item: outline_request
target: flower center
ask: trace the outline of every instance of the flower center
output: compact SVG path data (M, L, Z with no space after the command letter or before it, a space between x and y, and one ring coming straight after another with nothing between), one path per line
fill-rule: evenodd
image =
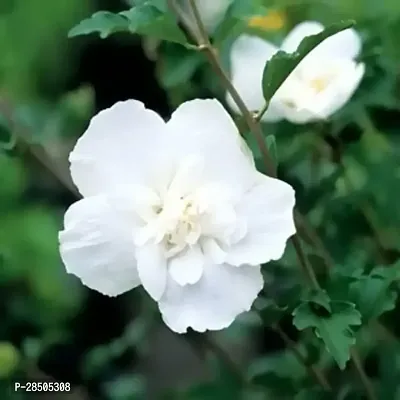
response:
M201 234L201 229L199 208L196 204L194 197L190 195L173 199L169 199L164 203L164 207L159 216L159 230L158 235L159 239L162 237L161 241L165 247L167 256L172 256L183 250L187 246L195 245Z
M311 79L310 84L311 88L317 93L319 93L325 90L329 84L329 80L326 76L324 77L317 77L313 79Z

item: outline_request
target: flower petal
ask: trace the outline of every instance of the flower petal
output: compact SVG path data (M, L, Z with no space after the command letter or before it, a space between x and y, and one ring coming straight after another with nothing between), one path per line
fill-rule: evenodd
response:
M243 266L239 268L224 264L220 265L205 264L202 278L194 285L182 287L171 279L168 282L166 291L158 304L164 321L174 332L185 333L189 327L200 332L208 330L220 330L229 326L239 314L249 310L263 286L263 279L259 266Z
M353 61L349 61L349 66L327 90L321 93L313 104L312 110L316 118L313 119L326 119L332 115L345 105L350 99L357 89L365 73L365 65L362 63L357 64Z
M130 234L130 227L127 217L114 208L111 199L104 196L96 196L81 200L73 204L65 213L64 230L59 233L60 249L62 259L68 272L77 276L88 287L109 296L116 296L138 286L140 282L137 271L133 243Z
M188 155L202 158L204 167L203 178L207 181L222 182L233 190L242 190L252 184L251 180L254 170L253 164L249 161L247 153L243 151L243 146L237 128L229 114L217 100L204 100L196 99L182 104L172 115L171 119L167 124L170 140L173 140L177 160L184 160ZM221 148L224 152L224 156L221 156Z
M158 301L162 296L165 290L167 278L167 262L162 247L157 245L148 244L136 248L137 269L142 284L144 288L155 301Z
M324 26L318 22L314 21L306 21L299 24L290 31L283 42L281 48L284 51L290 53L295 52L303 39L308 36L317 34L324 30Z
M246 217L247 221L247 235L241 240L231 247L227 249L227 255L226 262L230 264L239 266L245 264L256 265L265 263L271 260L277 260L283 256L287 240L295 233L295 228L293 214L293 210L295 203L295 194L293 188L285 182L269 177L260 175L260 180L259 184L253 187L244 197L242 202L238 207L237 213L242 217Z
M328 38L321 43L312 53L312 55L319 55L323 54L332 57L339 57L351 59L355 58L360 54L362 46L362 41L360 36L356 30L351 28L340 32Z
M154 112L145 108L144 104L134 99L122 102L118 102L110 108L102 111L92 118L88 128L84 134L78 141L70 156L72 178L80 193L85 197L106 192L113 192L113 189L120 185L135 184L143 184L148 178L149 171L157 161L159 155L155 153L157 148L163 148L163 140L165 140L165 124L161 117Z
M261 85L264 68L266 63L278 50L276 46L269 42L255 36L243 35L236 40L232 46L230 55L232 83L239 93L248 108L252 111L257 111L261 109L265 102L262 91L262 85ZM283 119L278 109L272 105L267 113L264 117L264 121L274 122ZM227 94L227 102L234 112L240 114L240 111L230 94Z
M188 284L192 285L196 283L200 279L203 272L204 257L201 250L199 246L194 246L178 254L169 261L169 272L174 281L180 285L184 286Z

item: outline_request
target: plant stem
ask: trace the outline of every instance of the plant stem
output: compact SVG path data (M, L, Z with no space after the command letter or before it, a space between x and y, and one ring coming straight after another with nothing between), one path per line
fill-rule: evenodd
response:
M351 358L354 365L357 373L365 389L366 395L369 400L379 400L376 396L372 385L371 382L366 374L360 357L358 351L354 348L350 350Z
M277 324L271 327L282 339L289 348L291 349L299 363L306 367L310 375L312 375L325 391L332 391L332 388L322 370L321 370L316 366L308 363L306 358L299 350L296 346L296 343L288 337L288 336Z
M258 111L254 118L258 123L261 120L263 115L265 114L269 107L270 103L271 102L265 102L265 103L261 110Z
M28 131L23 127L18 125L14 119L11 107L4 99L0 99L0 112L1 110L7 119L14 132L16 144L27 149L32 156L43 166L65 187L75 196L79 198L81 197L77 189L74 185L68 174L57 164L47 152L45 148L39 145L30 143Z

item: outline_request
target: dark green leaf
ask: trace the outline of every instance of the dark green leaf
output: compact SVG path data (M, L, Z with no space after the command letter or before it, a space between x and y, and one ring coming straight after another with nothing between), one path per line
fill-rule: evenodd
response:
M266 388L272 395L282 398L281 396L294 396L297 391L293 384L295 383L290 377L282 377L272 372L267 372L263 374L258 375L252 379L252 383L259 386Z
M16 136L13 132L12 128L10 125L10 123L6 117L1 114L0 115L0 150L9 150L13 149L16 144Z
M287 307L282 307L278 306L274 300L270 299L266 299L260 296L255 302L254 306L262 320L265 326L270 326L279 322L284 315L285 311L287 311Z
M365 319L367 320L379 317L382 314L395 308L397 298L397 294L392 287L392 283L399 278L399 269L400 265L395 265L388 267L378 267L371 271L371 272L368 276L364 276L350 285L350 293L358 308Z
M204 59L200 53L186 50L184 47L173 44L174 48L168 48L161 62L160 78L162 85L166 88L171 88L179 85L188 83L197 69L204 61Z
M99 11L91 16L91 17L82 21L76 26L70 30L67 37L72 37L94 33L99 32L101 38L105 38L112 34L117 32L126 31L129 25L129 21L122 15L109 12L105 11Z
M263 74L262 83L264 98L268 103L281 85L302 60L316 47L322 42L329 37L354 25L354 21L345 21L330 26L320 33L318 34L306 37L300 44L296 52L289 54L283 51L278 51L265 65Z
M297 329L302 330L312 328L317 336L324 342L327 350L333 357L336 361L341 369L344 369L349 358L349 352L350 348L355 342L355 338L351 326L356 326L361 324L361 315L356 309L354 304L347 302L331 302L332 312L329 316L320 316L316 314L308 302L302 304L294 310L293 315L294 317L293 322Z

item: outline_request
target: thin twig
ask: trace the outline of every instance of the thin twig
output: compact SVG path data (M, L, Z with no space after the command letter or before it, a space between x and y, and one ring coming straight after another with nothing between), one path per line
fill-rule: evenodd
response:
M355 369L365 389L366 394L368 399L371 400L378 400L378 398L376 397L374 389L371 383L371 382L366 374L360 357L358 351L354 348L350 350L350 352L352 361L355 367Z
M292 242L296 252L299 262L313 289L317 290L317 291L321 290L321 288L316 277L315 273L304 252L302 248L301 241L300 241L298 236L294 235L291 239Z
M306 236L309 241L315 249L316 249L323 259L328 270L329 269L334 269L335 263L326 247L316 231L311 224L309 224L305 217L296 210L295 211L295 215L296 226L299 226L304 236Z
M285 343L291 350L294 354L299 363L305 366L308 371L308 373L314 377L316 381L320 384L323 389L327 391L332 391L332 388L325 375L323 371L316 366L312 364L310 365L307 360L305 356L301 353L297 347L295 342L289 338L287 334L277 325L272 326L272 328L282 339Z
M27 149L32 156L43 166L65 187L77 198L81 197L77 189L74 185L67 172L62 169L48 153L45 148L40 145L31 143L30 136L26 128L18 124L14 118L12 108L8 102L4 99L0 99L0 110L8 121L15 136L16 140L16 146L20 145Z

